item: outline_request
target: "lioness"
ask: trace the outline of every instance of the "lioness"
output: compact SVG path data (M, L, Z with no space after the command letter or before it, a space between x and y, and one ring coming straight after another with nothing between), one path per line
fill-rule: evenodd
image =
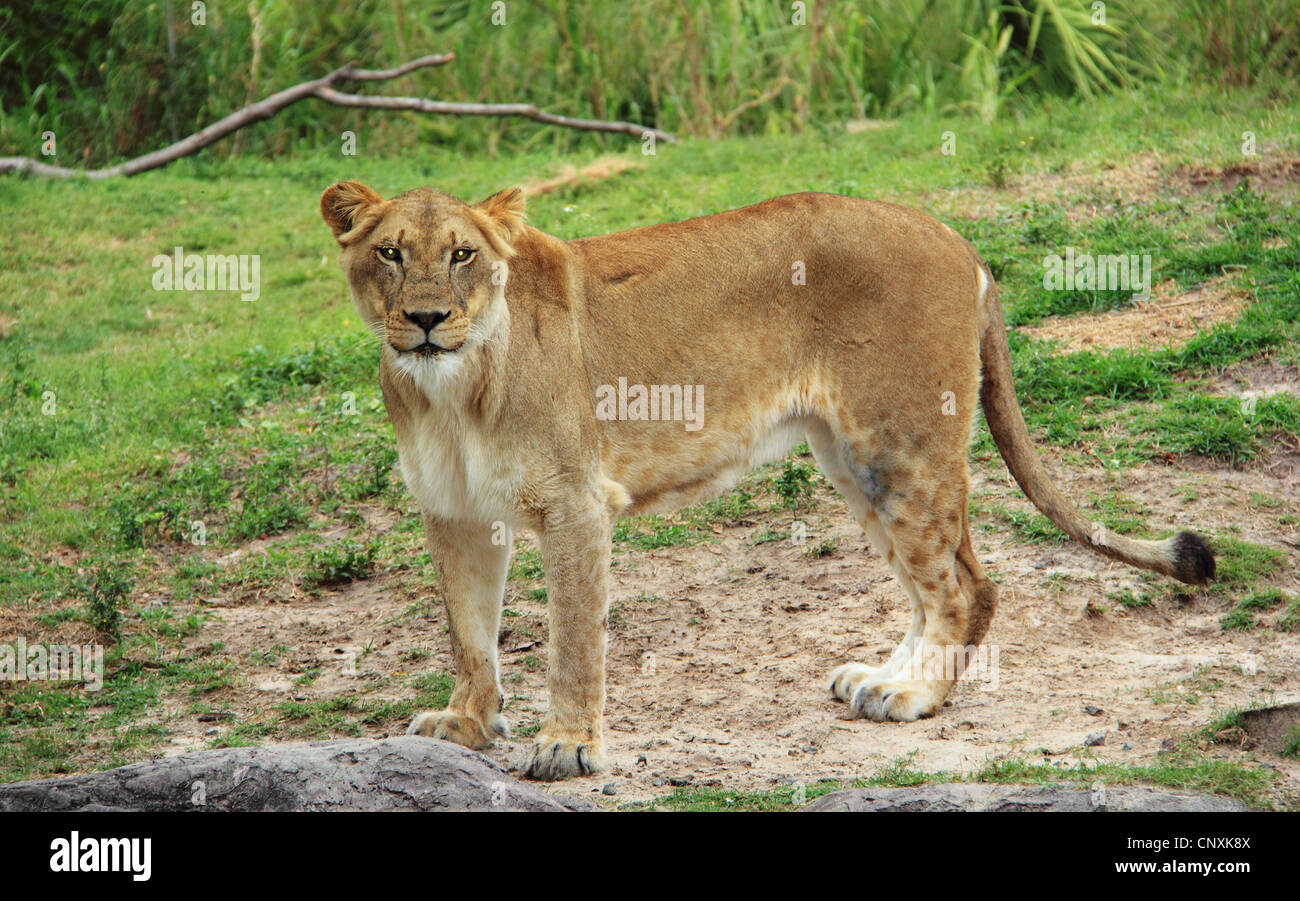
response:
M385 200L363 184L349 180L324 191L320 211L341 247L340 262L361 318L382 338L380 379L405 481L420 507L448 611L457 681L446 710L418 714L408 731L480 748L507 733L498 674L497 634L514 527L534 530L544 559L550 618L549 714L538 732L527 776L549 780L595 772L602 767L607 595L612 523L622 514L668 510L717 495L741 474L804 440L912 601L912 628L890 660L880 667L848 662L829 675L829 689L856 717L908 721L937 712L961 671L918 675L908 662L927 648L970 648L983 641L998 594L975 557L967 525L967 450L978 400L1002 456L1024 492L1059 528L1105 556L1197 585L1214 577L1214 558L1205 540L1190 531L1156 542L1097 532L1059 492L1033 449L1015 395L1000 303L989 270L970 244L935 219L896 205L818 193L783 196L741 210L566 242L524 224L525 197L516 187L472 205L425 187ZM689 421L677 409L687 390L702 416Z

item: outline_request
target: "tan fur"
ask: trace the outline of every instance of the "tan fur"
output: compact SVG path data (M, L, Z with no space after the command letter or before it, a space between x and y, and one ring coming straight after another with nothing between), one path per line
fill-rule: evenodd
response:
M611 528L620 514L667 510L721 493L745 470L780 456L803 437L914 603L913 628L885 666L844 665L831 674L831 691L857 715L905 721L936 713L961 671L919 678L909 664L922 648L968 648L984 640L996 602L996 589L976 560L967 527L967 447L980 392L995 438L1027 494L1065 530L1111 556L1180 576L1205 574L1199 546L1170 542L1099 541L1052 485L1031 447L1014 397L999 304L987 270L973 249L945 225L898 206L825 194L792 195L704 218L565 242L523 224L524 196L515 188L471 206L427 188L384 201L362 184L333 185L321 198L322 215L342 246L340 261L363 319L382 337L381 381L405 479L425 517L429 549L439 572L451 625L458 682L446 711L420 714L410 731L480 747L505 731L495 645L512 530L527 527L539 535L549 596L551 710L540 730L528 775L548 780L601 768L606 610ZM704 416L694 429L682 419L600 419L599 397L622 378L630 385L694 387ZM401 262L383 259L385 247L399 249ZM454 262L456 248L472 248L469 260Z

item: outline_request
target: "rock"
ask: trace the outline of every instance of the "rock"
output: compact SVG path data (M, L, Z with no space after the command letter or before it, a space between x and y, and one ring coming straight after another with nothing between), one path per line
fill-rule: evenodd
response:
M1086 704L1084 707L1084 712L1092 716L1099 716L1103 714L1103 708L1093 704Z
M516 780L494 761L453 743L416 736L402 736L377 741L356 739L204 751L159 759L86 775L0 784L0 811L255 811L406 810L555 811L596 809L590 802L548 794L536 786Z
M1102 732L1090 733L1086 736L1083 744L1086 747L1105 745L1106 733Z
M617 796L617 788L614 783L607 783L602 789L602 793L607 796Z
M1051 785L1032 786L955 783L904 788L876 788L843 790L826 795L803 807L804 811L858 812L881 811L1147 811L1234 812L1250 809L1243 802L1214 796L1136 786L1105 787L1105 808L1096 806L1090 789Z
M1256 709L1243 712L1241 716L1241 729L1250 739L1252 745L1257 745L1272 753L1294 756L1293 746L1297 736L1300 732L1300 702L1293 702L1276 706Z

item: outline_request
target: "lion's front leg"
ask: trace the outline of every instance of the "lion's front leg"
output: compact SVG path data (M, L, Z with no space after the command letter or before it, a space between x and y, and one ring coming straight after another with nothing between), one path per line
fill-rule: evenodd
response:
M508 530L500 544L501 534L487 525L449 522L425 516L425 525L429 551L439 574L449 620L456 677L456 682L446 710L418 713L407 732L452 741L474 749L484 749L496 737L508 737L508 728L501 714L502 696L498 675L497 639L511 542Z
M603 715L608 573L610 562L610 524L604 507L592 498L586 503L548 516L539 537L546 571L550 628L548 683L551 710L536 735L536 746L525 776L532 779L555 780L597 772L603 769L602 719Z

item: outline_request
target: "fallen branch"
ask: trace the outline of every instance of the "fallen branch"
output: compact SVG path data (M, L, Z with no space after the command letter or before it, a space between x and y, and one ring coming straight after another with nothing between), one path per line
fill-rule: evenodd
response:
M649 132L659 141L675 142L675 137L669 133L625 122L571 118L541 111L531 104L493 104L445 102L409 97L392 97L340 93L331 87L335 81L381 81L397 78L417 69L444 64L454 59L454 53L423 56L392 69L377 70L357 69L350 63L318 79L302 83L268 96L169 146L114 166L85 170L50 165L28 157L0 157L0 174L13 172L60 178L81 177L96 179L133 175L169 164L177 159L193 154L247 125L270 118L285 108L311 96L339 106L356 108L404 110L449 115L517 116L574 129L622 133L641 137Z
M436 114L480 116L517 116L574 129L622 133L640 137L648 133L654 135L657 141L676 142L672 134L656 129L621 121L579 119L545 112L530 104L495 104L434 101L421 98L349 94L342 93L327 87L321 87L314 95L336 105L358 108L400 110L408 110Z

